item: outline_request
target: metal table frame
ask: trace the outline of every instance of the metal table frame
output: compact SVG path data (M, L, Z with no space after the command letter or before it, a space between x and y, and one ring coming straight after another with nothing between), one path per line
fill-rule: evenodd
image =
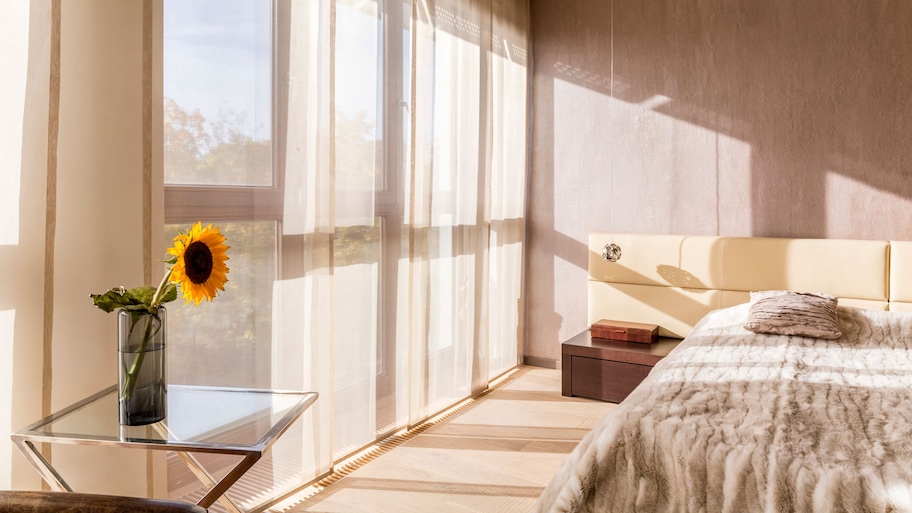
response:
M297 398L297 402L287 409L255 443L221 443L204 439L181 439L168 428L168 418L147 426L129 426L117 427L121 434L117 437L86 433L54 432L52 427L54 423L75 415L100 401L110 400L114 406L110 417L117 424L116 397L116 384L44 418L12 434L11 439L51 487L57 491L74 492L53 466L42 454L37 444L55 444L88 445L169 451L173 451L208 489L198 504L206 509L217 500L233 513L241 513L239 509L225 494L263 455L266 450L289 428L318 397L317 392L298 392L216 387L203 387L168 385L169 403L175 394L195 393L235 394L239 397L244 396L264 394L272 398ZM243 456L241 460L218 482L206 471L191 453L212 453ZM261 511L273 503L274 499L251 511ZM142 430L147 436L131 436L131 430L137 433Z

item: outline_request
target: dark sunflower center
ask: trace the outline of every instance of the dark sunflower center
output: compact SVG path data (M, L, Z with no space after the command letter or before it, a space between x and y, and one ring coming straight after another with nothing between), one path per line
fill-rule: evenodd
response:
M206 282L212 273L213 263L213 257L210 248L204 243L200 241L193 241L185 250L184 254L185 272L190 281L195 284L202 284Z

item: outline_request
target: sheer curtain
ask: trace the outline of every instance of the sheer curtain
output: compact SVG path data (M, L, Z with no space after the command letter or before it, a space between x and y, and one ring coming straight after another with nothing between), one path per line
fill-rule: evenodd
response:
M526 168L526 115L528 8L526 0L417 0L413 1L317 0L280 2L277 9L278 73L278 150L284 185L281 254L286 264L274 288L273 387L314 389L322 394L299 432L305 448L294 463L317 475L383 436L404 429L486 388L490 380L520 364L522 332L522 278Z
M184 224L199 219L221 225L229 240L232 270L224 297L190 315L177 305L169 311L169 325L182 327L173 337L169 379L195 383L318 391L318 401L254 470L228 495L247 506L242 490L288 489L331 471L335 465L387 435L403 430L485 389L490 381L520 363L526 159L528 0L275 0L272 15L272 33L250 21L263 19L266 3L164 1L165 44L164 97L173 85L190 86L204 99L223 93L225 83L251 83L252 118L263 119L260 105L272 104L270 136L251 135L245 148L270 147L264 175L240 169L237 176L263 178L263 183L232 183L223 166L206 167L205 143L181 159L166 157L166 223ZM198 85L190 80L195 68L214 60L203 51L197 60L182 60L190 52L226 44L224 39L206 39L213 33L238 35L247 29L253 42L226 49L237 63L229 74ZM271 39L271 101L260 103L259 60L245 61L249 48ZM173 496L191 493L174 478ZM187 45L187 33L199 32L197 45ZM191 121L196 104L180 104Z

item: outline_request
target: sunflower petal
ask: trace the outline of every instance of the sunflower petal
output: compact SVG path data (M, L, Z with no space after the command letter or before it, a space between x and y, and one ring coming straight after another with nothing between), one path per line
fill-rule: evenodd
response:
M212 228L211 223L203 228L200 221L192 226L187 234L180 234L174 238L174 246L167 251L177 259L171 270L171 281L180 285L182 295L188 305L192 300L196 306L204 299L212 301L228 280L226 275L230 270L225 263L228 259L227 252L229 246L223 245L226 239L219 231L218 227ZM211 259L191 259L191 272L188 276L188 263L185 259L189 248L196 243L204 244L205 249L198 245L193 247L195 251L201 250L208 253ZM196 280L191 279L192 275Z

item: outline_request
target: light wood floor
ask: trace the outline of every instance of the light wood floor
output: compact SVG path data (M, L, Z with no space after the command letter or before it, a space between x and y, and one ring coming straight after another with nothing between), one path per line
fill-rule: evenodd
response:
M560 396L561 378L560 371L533 367L523 367L493 391L334 482L315 495L293 506L289 511L297 513L365 512L376 513L520 512L529 510L566 455L599 419L615 404Z

